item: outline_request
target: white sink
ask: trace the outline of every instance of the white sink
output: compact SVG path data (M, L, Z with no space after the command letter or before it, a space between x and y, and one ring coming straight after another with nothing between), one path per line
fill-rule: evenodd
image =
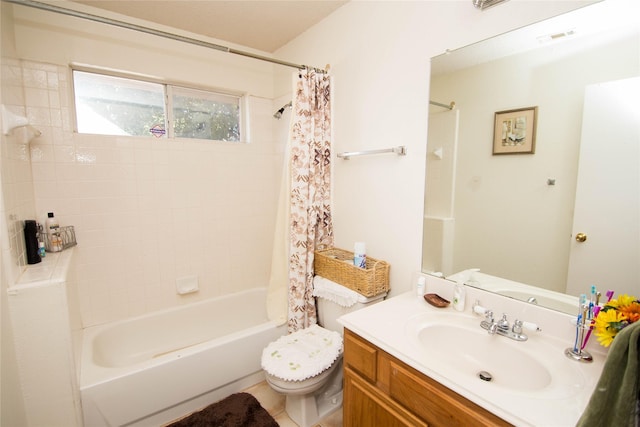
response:
M432 313L422 313L411 317L406 322L406 331L408 339L420 353L420 359L425 365L436 367L440 373L450 378L457 377L467 383L475 383L476 387L489 393L504 392L539 398L551 399L568 396L580 389L584 384L584 377L574 362L564 357L562 347L547 340L535 332L526 332L531 338L524 342L518 341L496 334L492 335L480 327L481 317L461 314L440 313L436 316Z
M480 381L490 382L502 387L521 391L540 390L550 385L552 379L549 370L537 359L507 342L508 338L495 335L491 336L483 329L478 326L476 331L456 326L436 324L427 326L418 331L418 340L433 357L438 359L439 363L448 365L450 369L456 369ZM435 347L432 343L439 343Z

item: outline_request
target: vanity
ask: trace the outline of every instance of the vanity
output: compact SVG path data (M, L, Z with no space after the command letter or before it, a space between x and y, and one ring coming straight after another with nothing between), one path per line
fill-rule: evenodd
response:
M344 407L344 427L371 425L398 426L507 426L511 425L497 416L459 395L366 340L347 329L344 336L345 356L344 392L345 400L350 403Z
M473 288L467 288L467 308L461 313L451 307L435 308L411 291L372 306L343 316L340 320L344 327L344 399L348 404L344 406L343 423L345 427L368 425L403 426L574 426L584 410L600 375L606 354L593 338L586 348L595 356L593 363L582 363L571 360L564 355L564 349L572 346L575 330L571 322L571 316ZM517 319L536 323L540 331L525 331L526 341L517 341L496 334L492 335L479 326L484 317L473 313L471 305L475 299L494 310L499 319L503 311L512 322ZM454 284L444 279L427 276L427 290L450 300Z

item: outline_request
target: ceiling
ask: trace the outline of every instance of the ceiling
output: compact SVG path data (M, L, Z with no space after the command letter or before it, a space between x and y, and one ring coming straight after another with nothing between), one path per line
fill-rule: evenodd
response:
M170 0L148 0L142 1L120 0L72 0L79 3L201 35L272 53L345 4L349 0Z
M595 43L605 43L611 38L616 38L626 35L629 31L636 32L640 22L640 1L602 2L598 0L587 7L583 7L491 38L438 56L436 61L432 61L431 76L451 72L526 51L540 48L553 49L557 55L571 55L574 51L592 47Z

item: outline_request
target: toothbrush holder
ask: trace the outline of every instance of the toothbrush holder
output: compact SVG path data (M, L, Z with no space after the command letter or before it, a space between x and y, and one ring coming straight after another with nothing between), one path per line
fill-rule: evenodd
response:
M591 327L591 322L586 323L582 322L577 322L576 327L576 338L574 347L570 347L564 350L564 354L569 358L576 361L581 362L589 363L593 361L593 357L590 353L583 349L588 332L592 326Z

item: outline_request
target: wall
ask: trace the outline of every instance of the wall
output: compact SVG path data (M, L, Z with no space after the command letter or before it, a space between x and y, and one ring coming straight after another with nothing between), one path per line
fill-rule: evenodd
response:
M431 82L432 95L438 99L454 99L460 114L457 178L455 197L455 262L449 274L478 266L487 273L565 293L572 229L585 85L636 76L640 70L638 35L623 33L618 39L603 41L600 35L594 36L589 49L575 49L570 41L509 57L433 78ZM492 156L493 112L538 105L538 113L535 155ZM555 178L555 186L547 186L547 178Z
M347 4L276 53L278 57L319 66L330 64L334 82L334 152L387 148L398 145L406 145L408 153L405 157L383 155L334 161L334 217L336 246L351 249L355 241L366 241L369 255L390 262L392 295L405 291L411 286L411 274L421 269L423 200L429 89L430 58L441 53L572 9L587 3L578 1L557 2L511 1L482 12L474 9L470 1L380 2L364 2L355 1ZM286 78L278 80L277 92L286 89Z
M0 425L13 426L26 425L26 414L17 367L13 332L11 326L7 296L7 288L15 282L24 267L25 262L24 239L18 218L33 218L35 212L30 165L28 161L28 149L24 132L16 130L5 136L3 123L3 131L0 137L0 269ZM0 60L0 98L2 104L9 103L15 105L11 112L24 114L24 102L21 74L15 72L17 61L10 59L14 52L12 32L12 17L11 8L4 2L0 5L2 56Z
M82 421L78 376L78 364L81 347L81 334L78 303L75 295L76 285L74 277L74 248L55 254L48 254L41 263L29 268L17 283L9 288L7 294L10 318L13 328L17 358L17 365L26 411L26 422L19 424L5 424L9 426L29 426L70 427L81 426Z
M26 67L37 68L47 78L34 80L41 86L25 86L28 115L43 134L32 142L30 148L37 220L44 221L47 212L54 212L62 225L74 225L79 243L77 254L79 295L84 327L124 318L199 299L266 285L268 281L276 204L284 139L274 140L273 65L142 34L19 6L14 6L16 51ZM70 62L142 74L169 81L193 85L239 91L249 94L250 128L251 142L247 144L209 143L199 141L81 135L73 132ZM176 295L175 279L197 274L201 290L195 295L181 296Z

